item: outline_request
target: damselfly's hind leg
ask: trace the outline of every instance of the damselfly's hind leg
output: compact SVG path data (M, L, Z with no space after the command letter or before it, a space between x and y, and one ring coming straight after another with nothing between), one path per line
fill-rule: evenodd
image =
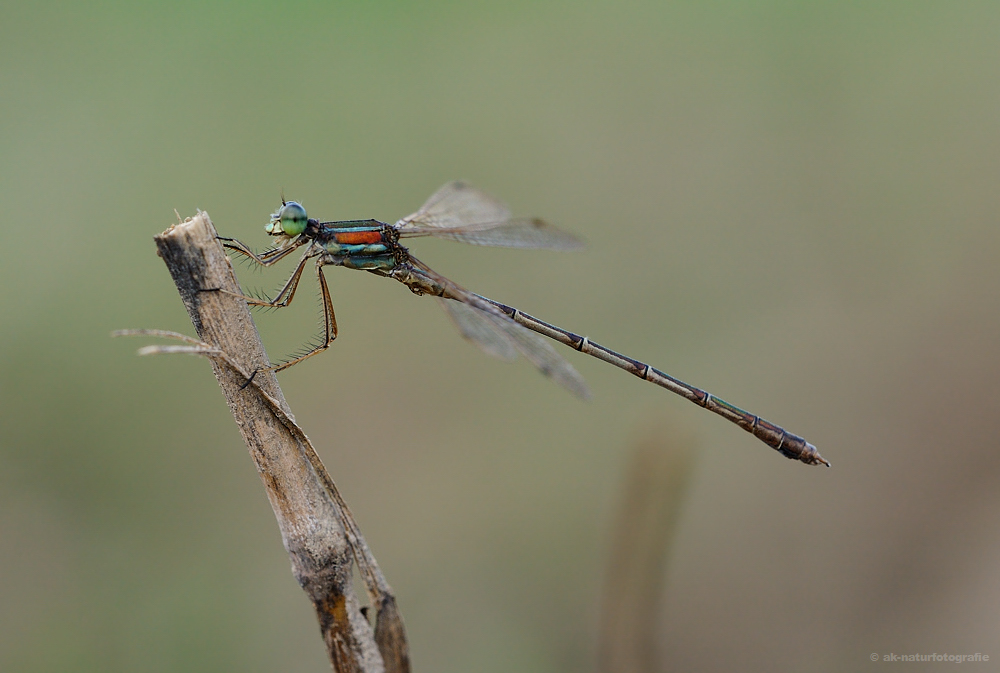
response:
M279 372L303 361L327 349L337 337L338 331L332 299L322 268L325 264L322 256L316 260L316 270L321 293L321 299L323 311L323 328L322 341L313 345L307 346L307 350L287 360L276 365L272 365L266 369ZM304 258L296 272L297 276L301 276L303 265L308 258ZM298 277L293 277L288 283L298 283ZM294 295L294 286L290 293ZM290 295L287 302L291 301Z

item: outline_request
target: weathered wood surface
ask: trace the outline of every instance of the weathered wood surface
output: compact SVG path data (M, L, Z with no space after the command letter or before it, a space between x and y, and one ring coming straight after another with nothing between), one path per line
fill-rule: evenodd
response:
M199 212L197 216L174 226L155 238L157 247L176 284L202 344L196 347L165 349L209 356L217 379L263 483L291 561L292 572L314 604L334 671L368 673L405 673L410 668L403 624L393 595L350 512L305 434L297 425L272 371L260 371L247 386L248 376L269 363L245 301L236 295L240 292L230 261L216 238L215 229L206 213ZM352 585L352 563L355 559L376 614L374 630L365 617Z

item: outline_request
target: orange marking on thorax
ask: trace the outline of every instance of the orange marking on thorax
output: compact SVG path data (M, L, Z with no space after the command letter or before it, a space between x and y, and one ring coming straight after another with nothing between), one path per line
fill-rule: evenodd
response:
M335 239L337 243L352 245L363 244L373 244L382 242L382 236L381 231L367 231L345 232L335 234Z

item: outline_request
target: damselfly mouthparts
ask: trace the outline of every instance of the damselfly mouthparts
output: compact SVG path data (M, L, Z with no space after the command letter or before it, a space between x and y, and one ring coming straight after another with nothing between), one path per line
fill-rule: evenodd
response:
M604 347L586 338L542 321L520 311L467 290L430 269L411 254L399 241L410 237L433 236L477 245L564 250L582 247L578 239L538 219L514 218L501 202L461 182L452 182L439 189L419 210L391 225L373 219L323 222L310 218L298 202L283 202L264 229L278 240L276 246L258 255L238 240L222 238L223 245L263 266L271 266L300 248L304 250L294 271L273 300L245 297L249 305L279 307L290 305L308 261L314 259L323 307L323 341L299 355L269 368L279 372L326 349L338 335L331 295L322 268L329 265L361 270L400 281L416 294L438 296L462 334L489 354L511 361L521 354L545 374L579 396L589 398L589 390L579 373L544 340L543 336L600 359L677 394L733 422L785 456L809 464L829 465L812 444L780 427L638 361Z

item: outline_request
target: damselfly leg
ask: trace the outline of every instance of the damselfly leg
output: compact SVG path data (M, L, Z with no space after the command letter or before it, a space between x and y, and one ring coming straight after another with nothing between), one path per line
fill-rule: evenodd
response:
M274 308L282 308L290 305L300 282L305 267L310 260L317 257L315 265L320 291L323 316L321 341L306 347L305 351L294 355L280 363L272 364L263 370L282 371L328 348L337 337L338 331L332 299L322 268L327 264L320 252L310 246L303 255L292 274L272 301L242 294L238 294L251 305ZM283 248L272 249L258 255L239 240L219 237L223 246L245 256L260 266L269 267L282 259L305 243L296 241Z

